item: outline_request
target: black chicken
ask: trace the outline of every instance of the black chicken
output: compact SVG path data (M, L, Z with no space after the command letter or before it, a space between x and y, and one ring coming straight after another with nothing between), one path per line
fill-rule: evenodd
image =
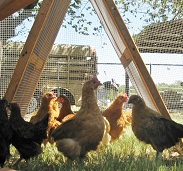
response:
M132 129L136 137L140 140L146 143L151 145L157 152L157 156L155 157L158 157L159 153L163 152L163 150L171 147L175 145L176 145L183 136L183 125L177 123L172 120L170 120L166 118L159 113L153 110L147 106L146 105L144 101L140 96L136 95L132 95L129 99L128 103L132 103L133 104L132 113Z
M10 124L8 118L7 110L10 110L10 106L7 100L3 99L1 100L0 101L0 163L1 167L4 167L4 163L9 159L10 155L10 147L12 135L12 130L10 128Z
M26 121L22 118L20 108L17 103L10 103L11 107L10 121L11 127L13 131L12 144L18 151L20 155L20 157L14 165L16 165L23 159L25 159L27 161L31 158L36 156L40 154L42 151L41 144L43 140L47 138L47 134L46 133L48 122L49 114L46 114L44 118L40 121L35 124L31 123Z

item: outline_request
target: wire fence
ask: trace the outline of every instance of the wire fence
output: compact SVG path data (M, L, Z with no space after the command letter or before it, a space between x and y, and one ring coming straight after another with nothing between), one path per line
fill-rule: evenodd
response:
M41 95L46 91L54 90L59 94L63 93L69 96L73 106L80 106L81 89L83 82L89 79L90 75L97 74L99 79L104 84L98 89L97 94L98 104L102 107L106 108L115 98L118 93L128 93L129 95L136 94L136 92L128 77L113 48L107 36L103 30L100 36L90 35L88 36L75 33L72 27L67 26L67 28L63 28L61 27L51 51L47 62L31 101L27 113L31 113L37 109L41 102ZM155 49L155 43L151 49L151 53L142 46L144 44L139 44L142 50L141 55L145 64L159 91L169 111L183 111L183 55L180 50L180 47L177 47L178 50L176 54L175 46L171 54L164 51L154 51L152 54L152 49ZM19 14L19 17L11 16L0 22L1 29L0 32L0 77L0 98L3 97L11 78L27 36L35 17L30 10L25 11ZM168 37L166 32L159 32L155 33L155 35L159 34ZM141 36L140 42L143 42L143 36ZM170 38L165 40L171 42ZM176 40L176 45L180 45ZM147 37L147 34L144 39L144 41ZM127 105L124 107L131 107Z

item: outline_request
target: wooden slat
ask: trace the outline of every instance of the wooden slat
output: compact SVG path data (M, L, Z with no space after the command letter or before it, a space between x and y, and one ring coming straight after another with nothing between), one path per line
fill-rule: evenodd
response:
M0 21L4 19L17 11L18 11L23 8L29 5L34 2L36 1L34 0L1 0L0 3Z
M56 37L70 4L70 0L44 0L31 30L28 37L23 49L21 53L12 77L5 94L5 98L9 101L14 101L18 103L21 107L22 115L25 115L33 94L45 65L52 47Z
M13 101L17 88L21 83L21 79L23 76L25 72L26 68L28 62L31 57L30 56L32 55L35 45L37 42L37 40L41 33L41 31L44 26L47 16L47 14L52 3L53 2L48 0L48 2L44 1L40 10L32 28L30 32L27 40L21 53L15 69L11 80L5 95L6 99L10 101ZM39 14L41 14L43 15L39 15Z
M170 116L165 105L164 104L160 95L145 65L135 44L129 33L129 32L116 6L113 0L90 0L105 29L105 30L109 37L117 54L125 69L129 76L132 83L135 87L139 95L141 95L145 100L148 106L158 111L165 116L169 118L170 118Z

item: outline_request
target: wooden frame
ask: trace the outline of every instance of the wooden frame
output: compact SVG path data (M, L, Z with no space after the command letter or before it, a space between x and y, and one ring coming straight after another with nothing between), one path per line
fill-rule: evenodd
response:
M11 80L6 91L5 96L6 99L11 102L16 102L21 106L22 115L26 114L28 107L41 75L52 47L56 37L64 18L70 4L70 0L44 0L38 14L27 39L27 40L21 53L15 69ZM60 17L54 17L58 15Z
M41 74L57 33L64 17L69 7L70 0L44 0L41 8L31 31L28 38L17 65L7 90L5 96L9 101L15 101L19 103L21 107L24 106L22 114L25 115L28 106ZM165 116L171 118L164 103L144 63L136 46L131 37L113 0L90 0L108 35L118 56L126 71L132 83L135 87L139 95L143 97L147 103L148 106L155 109ZM44 39L43 43L46 42L49 44L49 47L42 44L40 45L42 46L38 54L36 48L41 41L39 40L43 38L43 32L49 28L49 32L55 33L52 36L44 34ZM60 18L59 23L55 30L52 26L55 22L55 18ZM59 11L55 10L51 12L53 6L57 7L59 2L60 7ZM47 57L42 58L42 52ZM55 16L50 20L49 16ZM47 23L51 21L52 23Z
M160 112L160 113L168 118L170 118L170 116L166 107L153 81L145 65L135 44L117 8L113 0L90 0L108 36L115 50L128 75L129 76L132 83L135 87L139 95L141 95L145 100L148 106Z
M36 1L34 0L1 0L0 3L0 21L4 19L15 12L25 7L34 2Z

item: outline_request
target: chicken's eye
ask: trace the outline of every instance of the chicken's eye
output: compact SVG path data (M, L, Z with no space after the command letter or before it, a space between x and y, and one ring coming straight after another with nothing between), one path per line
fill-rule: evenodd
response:
M52 97L52 94L48 94L47 93L46 98L48 98Z
M97 81L93 81L94 85L96 82Z

